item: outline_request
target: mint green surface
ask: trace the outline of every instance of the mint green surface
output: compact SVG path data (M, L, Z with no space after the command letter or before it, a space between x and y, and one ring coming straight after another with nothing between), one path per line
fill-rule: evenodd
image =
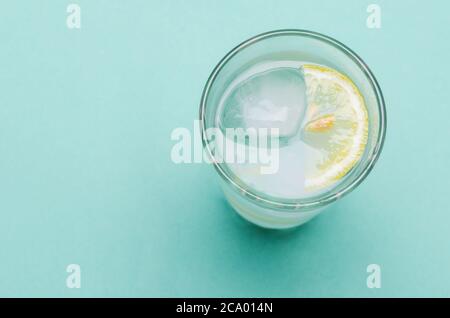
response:
M443 1L376 1L382 8L382 29L367 29L366 24L368 1L124 1L73 1L81 6L81 30L71 30L66 27L68 1L2 1L0 19L0 296L55 296L59 297L104 296L249 296L299 297L358 296L364 297L401 296L450 296L450 210L447 202L450 197L450 98L449 25L450 5ZM176 165L170 160L171 132L176 126L192 129L203 87L214 66L229 50L242 41L261 32L283 28L308 29L329 35L343 42L363 57L378 79L387 101L388 131L383 154L371 174L360 187L313 221L295 231L277 232L262 230L240 220L225 202L212 167L206 164ZM380 264L382 271L382 289L368 289L366 285L366 266L373 263ZM72 263L81 265L81 289L66 288L66 266Z

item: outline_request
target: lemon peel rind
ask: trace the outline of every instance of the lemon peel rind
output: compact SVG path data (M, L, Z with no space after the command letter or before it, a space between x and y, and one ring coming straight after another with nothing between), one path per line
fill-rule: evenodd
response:
M364 153L367 144L368 136L368 114L364 99L356 85L345 75L327 67L311 64L304 64L303 69L306 79L308 75L314 76L315 79L331 79L338 82L346 90L348 95L351 99L350 105L356 116L355 120L356 124L354 136L358 136L358 138L352 138L352 145L343 152L337 154L333 160L329 163L330 167L318 175L307 177L305 181L305 188L310 191L315 190L329 186L338 181L350 172L360 159Z

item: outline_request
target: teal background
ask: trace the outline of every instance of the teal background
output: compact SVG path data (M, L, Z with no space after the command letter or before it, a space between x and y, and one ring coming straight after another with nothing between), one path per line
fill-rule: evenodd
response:
M35 1L1 1L0 17L0 296L55 296L59 297L104 296L259 296L314 297L450 296L450 215L448 205L450 172L448 162L450 156L449 57L448 24L450 5L443 1L200 1L101 1L73 0L81 6L82 29L73 31L66 27L66 8L70 1ZM203 86L216 63L235 45L258 33L280 28L301 28L321 32L342 41L363 57L377 77L385 95L388 114L388 132L384 150L374 170L360 187L313 221L295 231L277 232L262 230L240 220L226 203L217 182L214 169L206 164L176 165L170 160L171 132L176 127L193 127ZM382 271L382 289L368 289L366 285L366 266L372 263L380 264ZM66 266L72 263L81 265L81 289L67 289L66 284ZM382 8L382 29L368 29L366 7L374 2Z

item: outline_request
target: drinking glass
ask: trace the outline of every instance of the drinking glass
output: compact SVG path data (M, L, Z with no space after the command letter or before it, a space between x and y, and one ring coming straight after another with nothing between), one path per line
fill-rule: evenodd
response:
M203 144L212 161L217 172L226 198L234 209L245 219L255 224L266 228L279 229L285 229L301 225L320 213L325 208L357 187L367 176L372 169L380 154L384 142L386 127L386 116L385 105L381 90L374 76L362 59L350 49L335 39L318 33L304 30L277 30L258 35L242 43L230 51L217 65L210 76L205 86L201 100L200 109L200 121ZM310 197L295 199L274 198L259 192L243 182L228 169L227 163L215 160L206 130L216 126L216 118L220 100L229 84L238 76L255 64L278 60L287 60L318 64L332 68L348 76L358 87L365 101L368 113L369 127L367 144L361 158L341 182L321 193Z

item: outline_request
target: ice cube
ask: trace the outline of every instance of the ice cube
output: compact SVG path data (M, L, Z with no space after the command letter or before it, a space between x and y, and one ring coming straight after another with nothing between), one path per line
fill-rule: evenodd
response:
M301 69L286 67L278 67L253 75L235 86L230 92L224 102L220 116L220 123L223 128L269 128L278 128L280 140L292 138L298 134L302 121L306 107L306 89L305 80Z

